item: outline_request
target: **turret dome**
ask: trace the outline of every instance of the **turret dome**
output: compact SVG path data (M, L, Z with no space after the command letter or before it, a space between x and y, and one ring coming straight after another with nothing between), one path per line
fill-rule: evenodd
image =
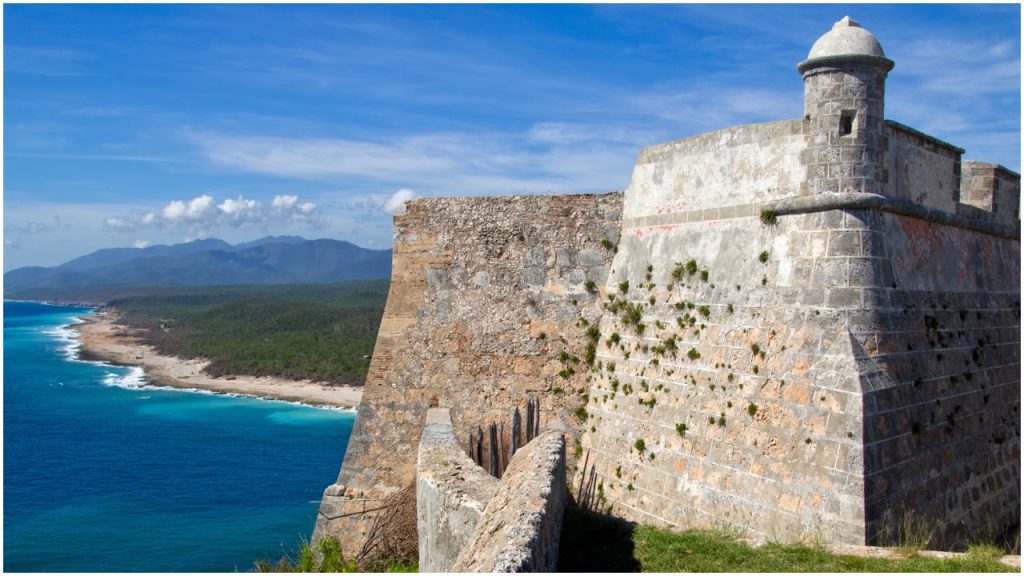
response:
M810 51L807 59L797 67L801 72L818 64L846 59L875 61L887 70L893 68L893 62L887 58L880 44L873 34L864 28L857 22L847 16L834 24L831 30L822 36L815 42Z

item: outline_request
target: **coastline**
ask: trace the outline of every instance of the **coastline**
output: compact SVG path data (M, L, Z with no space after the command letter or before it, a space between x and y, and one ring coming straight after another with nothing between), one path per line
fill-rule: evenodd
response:
M291 380L269 377L242 376L212 377L201 372L209 362L197 359L191 360L158 354L151 346L141 344L123 327L115 325L116 316L111 313L94 313L80 317L82 322L67 327L77 333L76 339L81 345L79 356L82 360L99 360L119 365L142 367L151 385L182 389L195 389L224 394L238 394L266 399L294 402L320 407L356 409L362 396L362 389L350 386L326 386L306 380Z

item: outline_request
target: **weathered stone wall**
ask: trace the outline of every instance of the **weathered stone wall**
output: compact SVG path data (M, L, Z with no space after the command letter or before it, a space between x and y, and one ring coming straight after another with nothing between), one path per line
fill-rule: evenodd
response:
M880 220L884 235L884 249L892 255L894 289L880 291L871 311L873 316L858 329L857 337L871 363L864 371L872 375L865 387L865 505L869 523L866 536L869 542L883 541L905 510L928 521L936 530L935 545L954 546L973 540L990 540L1020 520L1020 264L1019 241L886 213Z
M599 489L615 512L633 520L660 524L712 527L727 524L751 529L754 536L788 538L806 535L841 541L861 541L864 534L862 448L863 411L858 370L854 360L846 310L863 307L864 279L852 270L851 242L860 250L863 224L838 212L839 227L827 213L782 217L776 226L761 225L757 206L733 217L707 219L651 228L624 221L622 239L608 288L617 292L601 324L600 370L589 393L592 431L584 432L583 442L598 470ZM622 299L641 310L642 334L617 307ZM618 292L622 281L630 282L625 293ZM695 263L692 274L685 268L690 259Z
M919 205L955 213L960 194L961 158L963 150L893 121L885 121L885 127L888 138L888 149L886 153L888 176L882 194L912 202Z
M530 393L541 397L542 425L553 418L569 421L587 385L586 350L588 325L600 315L599 305L619 230L622 194L592 195L423 199L406 203L404 213L396 214L392 283L358 415L337 483L326 490L313 538L329 534L339 536L346 551L359 546L365 531L374 500L413 481L417 446L428 406L451 406L456 438L467 444L470 428L491 421L507 420L514 406L522 406ZM347 498L352 491L360 495L357 500Z
M734 206L748 204L754 196L761 200L786 197L797 193L805 180L805 169L799 162L799 154L804 146L803 121L793 120L735 127L645 148L640 152L630 190L630 200L624 208L623 218L651 217L656 220L658 215L672 214L728 211Z

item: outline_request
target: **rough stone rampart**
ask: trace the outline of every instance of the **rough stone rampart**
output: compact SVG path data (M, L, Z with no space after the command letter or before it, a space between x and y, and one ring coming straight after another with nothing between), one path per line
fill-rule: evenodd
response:
M337 483L326 490L313 538L330 534L341 538L343 550L359 549L377 498L408 485L414 478L418 444L427 408L433 404L452 407L455 438L466 445L471 427L508 419L515 406L523 406L528 395L540 396L542 426L552 419L570 421L587 385L586 353L589 323L597 320L621 219L622 193L595 195L421 199L406 203L404 212L396 214L392 282L357 419ZM360 499L347 498L354 491Z

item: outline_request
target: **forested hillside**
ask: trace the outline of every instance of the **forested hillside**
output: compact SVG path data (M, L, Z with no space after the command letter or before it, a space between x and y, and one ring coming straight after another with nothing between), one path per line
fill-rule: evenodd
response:
M119 313L123 324L142 330L144 339L163 353L188 358L200 357L212 360L206 371L215 376L231 374L299 378L336 383L362 385L385 304L389 282L385 279L331 284L272 286L239 286L152 288L142 293L115 297L107 304Z

